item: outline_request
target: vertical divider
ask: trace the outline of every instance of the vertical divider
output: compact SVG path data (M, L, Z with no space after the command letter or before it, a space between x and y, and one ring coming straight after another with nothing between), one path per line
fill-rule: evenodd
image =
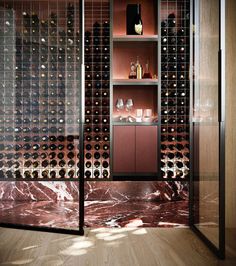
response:
M113 177L113 85L114 87L113 82L113 14L114 0L112 0L110 4L110 178L112 181Z
M157 93L158 101L158 142L158 150L157 154L158 164L158 179L162 178L161 177L161 116L162 118L161 111L161 0L158 0L158 6L157 4L158 11L157 9L158 18L158 22L157 20L158 26L158 54L157 52L158 59L157 57L158 66L157 64L158 70L158 89Z
M85 17L84 8L84 0L80 0L80 49L81 71L80 70L81 76L81 85L80 87L81 91L80 96L81 94L80 111L80 167L79 172L80 170L79 189L79 229L82 235L84 232L84 228L83 230L84 222L84 170L84 109L85 111L84 103L85 99L84 95L85 89L84 90L85 82L85 76L84 55L84 15Z

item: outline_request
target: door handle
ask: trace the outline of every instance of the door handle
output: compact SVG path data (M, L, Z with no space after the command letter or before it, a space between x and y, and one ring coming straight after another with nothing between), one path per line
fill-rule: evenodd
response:
M222 80L221 76L222 72L222 52L221 48L218 52L218 121L219 123L222 122L222 86L221 88L222 84Z

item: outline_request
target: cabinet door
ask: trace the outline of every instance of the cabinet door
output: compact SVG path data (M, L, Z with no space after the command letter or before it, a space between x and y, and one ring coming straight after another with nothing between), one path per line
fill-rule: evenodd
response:
M135 126L114 126L113 129L114 132L113 137L113 172L123 173L134 172L135 172Z
M157 166L158 162L157 157L157 126L137 126L136 129L136 155L135 153L136 159L136 172L139 173L156 173L157 171Z

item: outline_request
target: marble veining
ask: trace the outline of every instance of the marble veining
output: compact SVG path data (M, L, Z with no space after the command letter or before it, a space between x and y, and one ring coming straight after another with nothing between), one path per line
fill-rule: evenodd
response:
M85 181L85 226L90 227L179 227L188 225L188 183L184 182L136 181L138 182L128 181L104 181L100 182L92 181ZM41 181L33 182L18 182L0 182L0 222L24 224L39 226L67 228L78 228L79 214L79 182L45 182Z

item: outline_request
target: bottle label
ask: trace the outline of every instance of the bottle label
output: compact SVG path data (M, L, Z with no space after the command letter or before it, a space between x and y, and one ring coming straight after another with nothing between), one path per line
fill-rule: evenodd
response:
M137 34L141 35L142 33L142 25L140 22L139 24L135 24L134 29Z

